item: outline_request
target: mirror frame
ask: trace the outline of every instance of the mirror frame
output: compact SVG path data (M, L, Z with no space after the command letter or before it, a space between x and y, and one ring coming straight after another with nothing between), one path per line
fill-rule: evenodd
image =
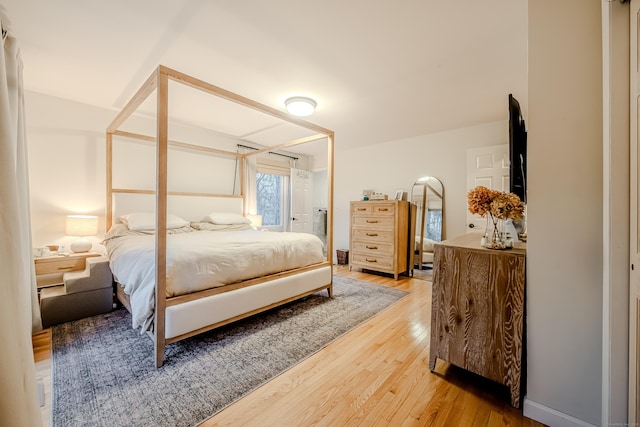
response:
M415 181L411 189L410 197L412 216L411 222L410 249L410 269L412 273L417 260L418 270L423 268L424 245L422 243L426 234L426 221L428 218L428 201L430 192L440 198L441 202L441 215L442 217L440 241L445 240L445 207L444 186L438 178L431 176L424 176ZM421 207L413 200L416 193L416 186L419 194L420 187L422 187L421 202ZM419 236L420 242L416 250L417 225L420 224L420 232ZM420 218L417 217L420 211Z

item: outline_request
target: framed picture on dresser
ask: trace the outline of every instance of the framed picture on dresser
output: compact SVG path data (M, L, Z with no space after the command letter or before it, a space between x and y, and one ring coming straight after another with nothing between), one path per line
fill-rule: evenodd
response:
M396 190L394 199L397 200L404 200L404 196L405 192L402 190Z

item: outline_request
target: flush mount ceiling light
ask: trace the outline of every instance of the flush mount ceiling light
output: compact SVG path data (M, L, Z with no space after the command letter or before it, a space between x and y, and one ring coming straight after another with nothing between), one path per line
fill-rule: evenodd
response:
M313 99L305 97L291 97L286 100L285 103L288 112L293 115L300 116L308 116L312 114L315 110L317 103Z

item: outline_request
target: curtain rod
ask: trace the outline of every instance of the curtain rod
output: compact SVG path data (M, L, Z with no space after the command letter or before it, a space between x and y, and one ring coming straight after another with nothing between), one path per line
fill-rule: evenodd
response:
M296 157L278 153L276 152L269 151L268 153L270 154L277 155L289 158L294 160L298 160L300 158ZM259 149L254 147L248 146L241 144L237 144L238 147L246 148L254 150L259 150Z
M287 155L274 152L270 151L267 153L271 154L286 157L294 160L298 160L300 158L296 157Z

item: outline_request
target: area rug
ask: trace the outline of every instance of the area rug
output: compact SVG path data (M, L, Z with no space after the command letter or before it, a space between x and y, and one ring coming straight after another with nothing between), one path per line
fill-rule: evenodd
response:
M110 313L63 324L52 327L52 426L193 426L206 419L256 388L323 348L331 342L407 295L404 291L334 275L334 298L328 299L326 290L303 299L201 335L167 346L165 364L159 370L154 367L152 339L131 328L131 317L125 309L117 309Z

